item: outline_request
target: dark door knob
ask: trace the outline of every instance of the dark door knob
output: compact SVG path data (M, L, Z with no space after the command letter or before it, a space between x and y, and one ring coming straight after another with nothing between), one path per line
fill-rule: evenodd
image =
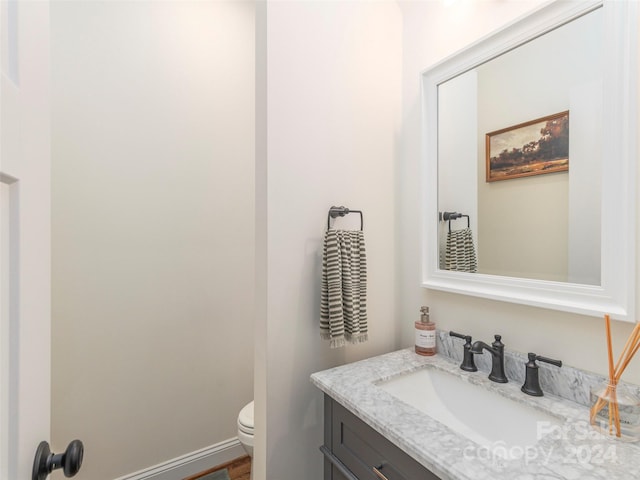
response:
M68 446L64 453L60 454L55 454L51 452L48 442L44 441L40 443L37 449L34 461L32 475L32 480L45 480L48 475L55 469L63 468L64 475L67 477L73 477L79 470L82 464L84 448L81 440L73 440Z

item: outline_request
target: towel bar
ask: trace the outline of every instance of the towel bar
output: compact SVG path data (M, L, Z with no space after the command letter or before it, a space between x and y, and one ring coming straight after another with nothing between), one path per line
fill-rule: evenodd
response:
M339 217L337 216L343 217L350 213L359 213L360 215L361 225L360 230L363 231L363 215L362 211L358 210L350 210L349 208L342 206L338 207L332 206L329 210L327 222L327 229L331 228L330 227L330 219Z
M467 228L470 228L470 217L469 215L465 215L457 212L440 212L439 215L441 221L448 221L449 232L451 232L451 220L455 220L464 217L468 218L467 219Z

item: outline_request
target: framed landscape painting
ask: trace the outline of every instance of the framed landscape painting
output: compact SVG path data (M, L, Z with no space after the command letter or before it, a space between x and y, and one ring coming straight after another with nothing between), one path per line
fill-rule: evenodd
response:
M486 181L491 182L535 175L567 171L569 167L569 110L509 127L486 134Z

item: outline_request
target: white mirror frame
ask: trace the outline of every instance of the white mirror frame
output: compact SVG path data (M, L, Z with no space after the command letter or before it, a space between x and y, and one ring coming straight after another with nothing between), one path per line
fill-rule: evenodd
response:
M514 22L433 66L422 73L423 125L423 204L426 209L423 215L423 286L427 288L599 317L608 312L613 319L635 322L636 228L637 95L637 2L583 0L553 2ZM601 285L596 286L448 271L439 269L438 240L438 158L437 101L438 85L599 7L603 8L605 53L603 79L604 90L603 105L604 138L610 139L602 168Z

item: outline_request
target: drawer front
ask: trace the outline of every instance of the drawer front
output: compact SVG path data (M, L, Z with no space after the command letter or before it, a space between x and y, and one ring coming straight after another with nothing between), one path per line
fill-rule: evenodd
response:
M325 457L324 480L358 480L348 468L330 451L328 447L323 445L319 448Z
M326 400L332 402L331 443L333 454L360 480L441 480L392 443L370 427L338 403L329 398ZM374 468L378 470L377 474Z

